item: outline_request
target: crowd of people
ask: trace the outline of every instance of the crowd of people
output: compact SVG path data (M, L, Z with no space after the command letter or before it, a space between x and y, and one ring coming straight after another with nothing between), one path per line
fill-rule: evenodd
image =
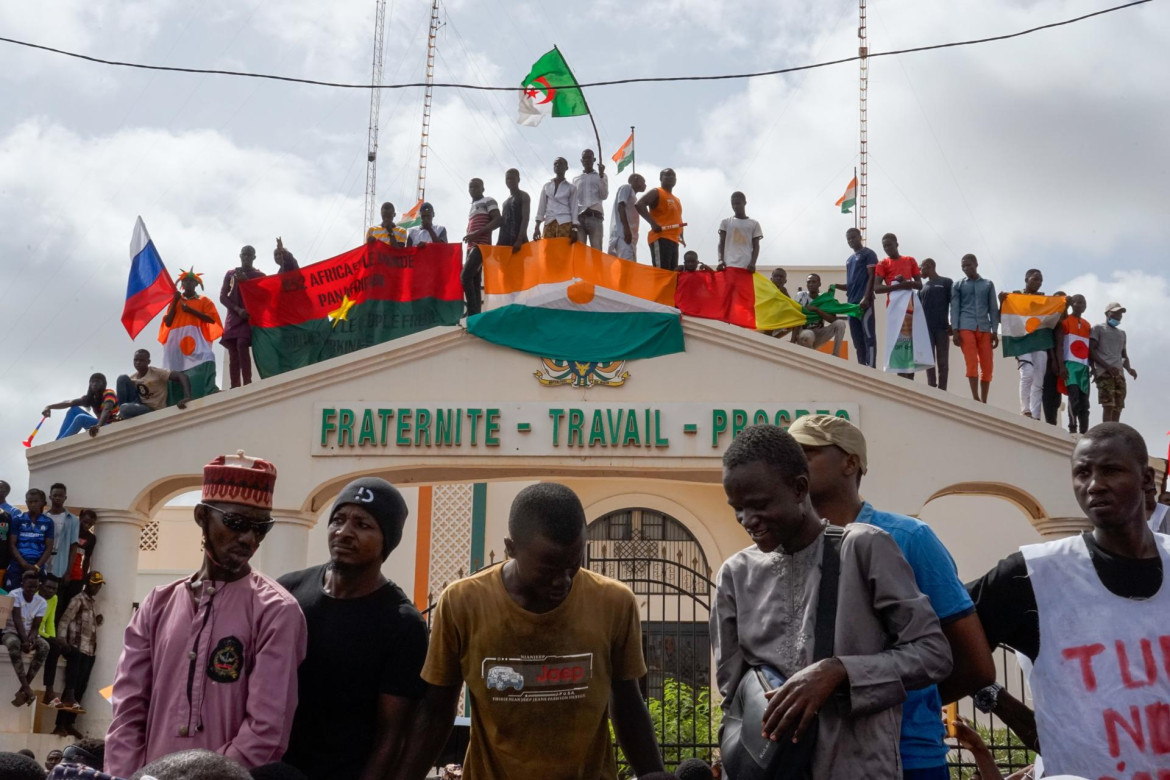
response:
M435 604L431 629L400 587L382 575L382 565L402 539L409 508L393 484L370 476L344 486L327 516L328 563L271 580L249 565L272 526L276 465L239 451L208 463L193 518L201 530L202 564L194 574L149 592L127 627L113 686L113 718L102 746L102 777L272 777L422 780L440 759L464 697L470 706L471 730L460 776L468 778L617 778L610 728L635 778L712 777L708 764L666 767L639 683L646 673L639 603L627 586L583 567L586 520L581 500L567 486L543 481L520 490L510 509L505 561L448 585ZM809 414L782 428L763 424L742 430L723 455L723 489L751 544L719 567L710 615L710 637L724 721L720 752L726 776L744 779L743 751L768 741L804 779L949 779L943 705L970 694L979 710L995 713L1041 756L1047 776L1103 777L1156 778L1169 771L1164 733L1170 685L1154 654L1169 652L1163 632L1170 591L1161 587L1170 553L1166 524L1170 493L1158 495L1144 440L1118 421L1098 424L1077 441L1071 460L1072 490L1092 529L1065 539L1025 546L964 586L950 554L926 523L872 506L859 494L869 463L863 433L845 418ZM22 686L13 705L23 705L44 646L37 636L54 595L41 573L53 556L54 520L43 517L44 497L33 488L24 513L5 502L21 585L5 640ZM92 665L95 596L103 576L90 570L55 627L70 663L63 702L79 699ZM992 649L1007 646L1027 659L1034 712L996 685ZM952 723L961 743L976 751L985 780L1001 776L976 734ZM85 574L88 543L71 545L71 571ZM169 767L196 767L204 774L165 774Z
M92 556L96 543L96 513L88 508L75 515L66 507L67 487L59 482L50 487L47 502L44 491L36 487L25 492L25 511L7 503L10 485L0 479L0 563L6 572L0 594L11 600L11 609L0 638L8 651L19 687L11 703L15 707L33 706L37 697L32 688L38 672L44 667L42 704L58 711L54 733L60 736L82 736L75 726L77 716L86 713L80 702L88 687L96 653L96 636L103 617L96 610L95 598L106 581L100 571L92 570ZM61 658L66 660L66 672L60 697L56 689L58 666ZM27 667L23 657L30 656Z
M466 255L461 277L467 316L481 312L483 296L481 245L511 246L516 252L527 242L550 238L577 240L622 259L637 262L642 222L653 266L681 273L717 273L731 267L756 272L763 234L760 222L746 214L747 198L741 191L730 194L731 215L720 222L715 267L702 262L694 250L683 251L686 227L674 169L661 170L658 187L648 190L644 176L634 173L616 190L607 226L605 215L610 180L591 149L581 152L581 172L570 181L565 157L554 160L554 177L543 185L533 214L531 195L520 188L520 172L510 168L504 176L508 194L501 207L479 178L469 180L470 209L465 233ZM973 399L986 403L993 372L993 351L999 344L1000 309L1009 295L1042 295L1043 275L1038 269L1027 270L1021 290L997 293L994 283L979 274L977 257L968 253L959 262L963 277L957 282L940 274L936 260L902 255L896 234L882 236L883 259L863 244L861 230L847 229L846 283L823 286L819 274L809 274L794 295L788 291L787 270L776 266L769 277L778 290L801 305L809 320L802 326L769 332L815 350L831 342L833 355L840 355L847 328L857 362L870 367L878 365L874 302L878 295L912 291L904 328L889 334L891 355L914 351L911 327L916 308L924 315L933 366L926 370L929 385L947 390L951 343L961 350ZM213 300L200 292L205 283L193 269L181 273L158 335L163 347L163 368L152 366L149 350L139 349L133 355L134 372L118 376L112 389L104 373L94 373L83 396L45 406L43 416L65 408L58 439L85 431L94 437L104 425L203 397L218 390L212 344L218 339L226 352L230 389L252 383L252 327L239 284L266 275L255 267L256 249L244 245L239 254L239 266L224 274L218 299L226 314L222 319ZM1089 427L1090 382L1096 382L1104 421L1119 421L1126 397L1126 373L1136 379L1120 324L1127 309L1115 301L1105 306L1103 323L1092 325L1085 319L1085 297L1056 292L1067 301L1051 348L1017 355L1021 415L1057 425L1062 393L1068 396L1068 430L1082 435ZM448 229L436 222L433 204L420 204L417 224L407 229L398 226L393 202L381 205L381 223L369 227L365 238L401 248L448 242ZM299 269L299 263L278 236L273 254L277 274ZM837 290L845 293L845 306L834 300ZM913 369L899 374L913 380Z

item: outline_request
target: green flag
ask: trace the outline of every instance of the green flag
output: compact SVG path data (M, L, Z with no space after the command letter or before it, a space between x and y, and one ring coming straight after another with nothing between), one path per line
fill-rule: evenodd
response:
M809 302L814 306L827 313L838 317L846 316L861 317L861 310L858 304L843 303L836 300L834 290L831 286L828 290ZM804 310L808 317L808 324L812 325L821 320L821 316L811 311L805 305Z
M523 91L520 96L518 123L527 126L538 126L545 116L562 117L588 115L589 109L576 80L558 49L554 48L539 58L521 84Z

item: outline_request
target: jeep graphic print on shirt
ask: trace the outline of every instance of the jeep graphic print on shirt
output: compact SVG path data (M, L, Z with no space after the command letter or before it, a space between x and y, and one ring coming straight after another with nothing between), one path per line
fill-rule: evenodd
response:
M584 653L573 655L551 656L532 656L513 658L484 658L481 666L483 677L492 701L560 701L585 698L593 675L593 653Z

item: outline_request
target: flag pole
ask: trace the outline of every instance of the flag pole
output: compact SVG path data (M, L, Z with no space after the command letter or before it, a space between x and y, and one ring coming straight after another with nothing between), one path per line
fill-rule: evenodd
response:
M631 141L635 150L631 156L631 162L632 174L636 174L636 150L637 146L636 141L634 138L635 134L635 126L631 126Z
M859 211L857 203L855 202L853 211L855 218L855 229L859 229L858 222L858 211ZM853 179L856 187L857 175L857 168L855 165L854 170L854 175ZM856 188L855 190L855 199L856 197Z
M583 102L584 103L594 131L597 148L597 159L599 164L601 164L602 156L602 148L598 129L591 110L585 97L584 91L580 86L576 86ZM561 60L565 63L566 68L572 76L575 84L580 85L567 60L560 51L558 46L554 45L554 50L558 52L561 56Z

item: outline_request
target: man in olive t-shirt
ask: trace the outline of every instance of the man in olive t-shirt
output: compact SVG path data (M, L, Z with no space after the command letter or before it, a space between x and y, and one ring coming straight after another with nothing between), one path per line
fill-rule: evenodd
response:
M613 728L636 776L664 771L651 722L636 681L647 672L641 648L639 608L632 592L623 584L581 568L585 541L585 516L579 498L567 487L554 483L540 483L521 490L511 508L506 549L510 560L448 586L437 603L427 658L421 674L429 688L416 717L397 778L421 780L446 741L464 682L471 698L471 736L463 768L465 780L509 780L513 778L616 780L617 774L609 733L607 711L612 701Z

